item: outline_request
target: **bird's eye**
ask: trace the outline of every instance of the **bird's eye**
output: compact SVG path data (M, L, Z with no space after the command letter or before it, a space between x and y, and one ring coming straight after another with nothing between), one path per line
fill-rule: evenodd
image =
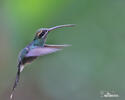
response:
M40 38L44 36L44 35L47 31L48 30L43 30L39 35L38 37Z

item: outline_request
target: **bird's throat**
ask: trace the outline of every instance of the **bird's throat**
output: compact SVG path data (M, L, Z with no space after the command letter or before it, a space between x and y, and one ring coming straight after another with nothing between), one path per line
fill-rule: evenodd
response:
M34 40L32 44L32 46L38 46L43 47L45 42L42 38L42 40L40 39L36 39L38 40Z

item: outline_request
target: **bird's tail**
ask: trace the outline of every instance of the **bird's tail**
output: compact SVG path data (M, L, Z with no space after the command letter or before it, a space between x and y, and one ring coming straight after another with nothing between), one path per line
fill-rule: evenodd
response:
M21 68L20 69L21 64L19 62L18 66L18 70L16 75L16 79L14 84L12 90L10 97L11 100L13 98L13 94L16 87L19 81L20 75L21 70L20 72Z

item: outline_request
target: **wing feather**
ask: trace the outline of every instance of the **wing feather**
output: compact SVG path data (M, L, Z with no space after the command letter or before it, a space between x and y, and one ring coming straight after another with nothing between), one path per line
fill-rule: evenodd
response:
M57 51L63 50L61 49L70 45L49 45L45 44L44 47L38 47L31 50L29 52L26 56L26 57L37 56L41 56L45 55L56 52Z

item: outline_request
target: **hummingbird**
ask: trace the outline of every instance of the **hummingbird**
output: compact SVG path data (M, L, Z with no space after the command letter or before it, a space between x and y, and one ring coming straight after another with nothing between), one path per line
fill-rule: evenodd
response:
M14 98L13 97L13 93L19 82L20 77L20 73L23 71L24 67L24 65L25 65L32 62L33 61L37 58L41 56L56 52L57 51L63 50L62 49L62 48L70 46L70 45L65 44L63 45L53 45L45 44L48 34L53 30L64 27L71 27L75 25L73 24L69 24L65 25L61 25L50 28L42 28L38 29L32 42L30 43L23 49L21 51L19 54L18 58L17 71L16 78L13 86L11 96L10 94L10 99Z

